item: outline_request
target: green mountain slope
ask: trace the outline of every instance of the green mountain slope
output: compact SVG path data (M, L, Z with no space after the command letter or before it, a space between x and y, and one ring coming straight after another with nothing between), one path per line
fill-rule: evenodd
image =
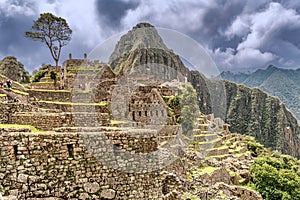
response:
M277 96L281 101L285 103L288 109L290 109L297 119L300 120L300 69L296 70L292 70L282 69L275 67L271 65L265 70L260 69L250 74L239 73L235 74L230 72L222 72L221 75L222 78L239 84L243 84L249 87L257 87L270 94L270 95Z

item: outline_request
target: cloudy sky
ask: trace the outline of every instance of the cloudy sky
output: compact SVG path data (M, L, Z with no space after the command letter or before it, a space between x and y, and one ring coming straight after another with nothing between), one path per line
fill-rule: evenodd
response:
M265 67L271 63L283 68L300 68L300 1L292 0L261 0L257 1L249 0L155 0L144 1L140 0L46 0L0 0L0 58L10 55L16 56L25 66L27 70L31 71L38 68L43 63L53 63L47 48L44 44L30 40L24 37L24 32L30 30L34 20L38 18L40 13L49 12L66 19L73 30L72 41L63 50L62 61L67 58L68 53L72 51L73 57L83 58L83 53L89 53L94 47L113 35L122 31L127 30L139 22L148 22L158 27L169 28L183 33L199 42L211 56L220 70L246 71Z

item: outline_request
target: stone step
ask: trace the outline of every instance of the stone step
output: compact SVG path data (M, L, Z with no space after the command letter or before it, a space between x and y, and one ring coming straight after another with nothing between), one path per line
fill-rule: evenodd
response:
M229 154L229 150L228 147L224 146L225 147L221 147L209 149L206 150L208 156L216 156L220 155Z
M101 130L101 127L61 127L57 128L52 129L57 132L101 132L102 128Z
M207 142L215 139L219 137L219 135L217 134L212 133L214 134L200 134L194 135L194 141L199 142Z
M62 111L63 112L94 112L107 113L109 112L108 105L105 104L107 103L85 103L67 102L63 102L45 101L37 101L39 102L34 102L40 106L38 107L49 109L57 109Z
M228 154L224 154L220 155L207 156L204 158L208 160L209 159L217 159L215 160L220 161L228 159L230 157L232 157L232 155Z

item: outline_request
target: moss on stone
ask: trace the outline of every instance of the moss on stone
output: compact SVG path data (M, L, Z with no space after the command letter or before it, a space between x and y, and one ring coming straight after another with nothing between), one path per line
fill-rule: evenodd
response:
M33 126L28 125L12 124L0 124L0 128L7 128L7 129L11 128L16 129L20 128L21 129L27 128L31 130L31 132L45 132L38 129Z
M76 105L91 106L106 106L107 104L107 102L103 101L99 103L90 103L86 102L88 103L82 102L64 102L50 101L46 101L42 100L38 102L45 103L53 104L68 105Z

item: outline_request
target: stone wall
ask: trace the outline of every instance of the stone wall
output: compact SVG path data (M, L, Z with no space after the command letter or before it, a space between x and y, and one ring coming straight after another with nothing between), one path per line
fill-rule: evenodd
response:
M6 124L10 123L11 119L11 115L14 113L19 112L33 112L38 110L38 108L36 108L28 104L8 103L10 104L4 103L0 103L0 111L1 109L0 116L0 124Z
M17 124L30 125L35 127L41 130L48 131L53 130L60 127L97 127L101 125L108 125L110 122L110 118L108 113L94 113L86 112L70 113L66 112L60 113L36 112L16 112L9 115L9 119L6 123L13 124Z
M151 169L151 167L157 166L157 163L152 161L138 165L139 160L133 155L124 160L120 158L120 152L116 152L116 146L112 144L120 139L115 132L114 138L110 137L111 140L103 139L105 135L84 133L86 134L82 135L76 133L61 134L57 133L47 134L25 133L10 133L6 130L2 129L0 132L1 151L0 160L0 183L1 187L0 190L5 196L10 195L17 196L18 199L28 199L54 197L61 199L150 199L163 199L162 189L164 184L160 176L159 171L148 172L143 169L129 169L134 166L147 167L144 169ZM138 173L142 170L146 171L143 173Z
M58 109L62 111L63 112L96 112L105 113L109 113L109 110L107 105L84 105L68 104L64 104L52 102L39 102L39 106L42 108L51 109Z
M33 98L37 100L54 101L67 102L71 101L72 98L71 93L70 91L65 91L59 90L55 91L39 90L28 90L29 96L31 98Z
M11 124L21 124L30 125L36 127L37 129L44 130L48 131L54 129L52 128L57 128L62 126L62 122L60 113L56 113L36 112L32 112L34 113L28 112L19 112L17 113L13 113L9 122Z

